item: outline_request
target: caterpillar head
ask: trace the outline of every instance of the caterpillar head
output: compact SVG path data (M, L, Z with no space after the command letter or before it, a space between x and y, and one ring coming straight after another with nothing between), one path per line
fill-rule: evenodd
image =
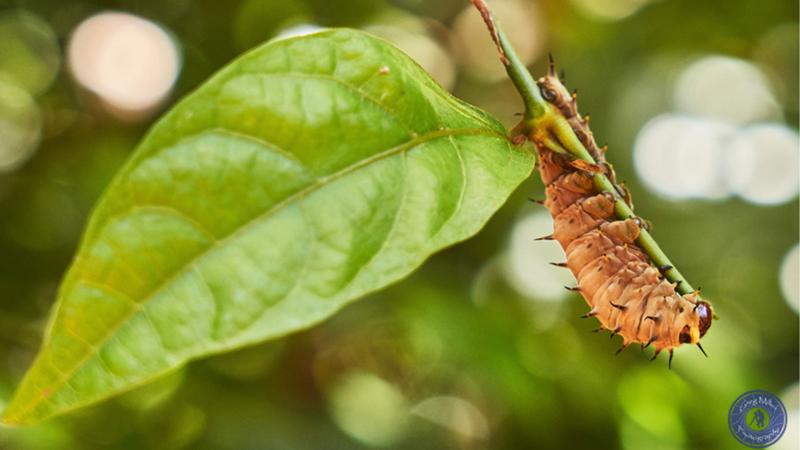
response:
M710 304L705 301L699 301L692 310L690 314L697 317L692 317L691 323L684 325L679 335L679 343L684 344L698 344L699 340L704 336L710 327L713 317L713 312Z
M537 82L542 98L553 105L560 110L564 117L568 118L577 116L576 95L570 95L568 91L562 82L556 75L554 64L551 57L549 70L547 75L540 78Z
M609 165L605 164L604 155L605 149L601 149L597 146L592 133L588 126L588 115L584 118L578 113L577 100L577 91L570 95L564 84L564 77L563 72L560 80L557 76L551 55L549 69L547 75L539 79L537 83L541 97L546 101L554 106L567 122L596 163L600 165L599 170L606 173L613 180L613 171Z

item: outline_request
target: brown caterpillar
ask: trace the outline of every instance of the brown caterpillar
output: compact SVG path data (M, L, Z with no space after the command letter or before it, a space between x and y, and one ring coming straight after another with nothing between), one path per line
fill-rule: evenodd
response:
M622 197L630 206L630 196L625 188L618 188L618 193L600 192L593 184L594 172L603 172L614 184L614 170L605 160L605 150L598 147L588 126L588 116L582 120L577 110L577 94L570 95L556 75L551 58L549 74L537 81L542 97L557 108L594 159L597 171L587 167L587 163L568 154L556 152L537 140L533 140L540 158L538 165L546 190L546 200L540 203L548 208L554 220L554 234L541 239L556 239L566 252L567 262L554 265L569 268L578 281L578 287L568 289L581 293L592 309L584 317L597 317L602 324L596 331L607 329L623 337L624 341L618 353L632 343L639 342L643 348L652 344L655 348L654 360L662 350L668 350L670 369L674 348L684 344L695 344L704 352L699 342L709 329L713 315L710 303L698 300L697 291L682 296L676 292L677 283L673 284L664 279L661 269L654 267L646 253L635 245L640 229L649 225L637 217L618 221L613 213L616 196Z

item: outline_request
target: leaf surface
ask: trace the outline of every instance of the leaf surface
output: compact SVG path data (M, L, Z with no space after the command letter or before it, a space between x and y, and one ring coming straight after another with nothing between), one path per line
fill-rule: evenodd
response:
M433 253L475 234L534 167L530 154L511 145L506 131L493 117L450 96L405 54L385 42L353 30L334 30L265 44L234 61L173 108L149 132L102 197L90 219L77 254L61 286L41 351L3 416L7 423L32 423L124 391L199 357L282 336L314 325L352 301L406 276Z

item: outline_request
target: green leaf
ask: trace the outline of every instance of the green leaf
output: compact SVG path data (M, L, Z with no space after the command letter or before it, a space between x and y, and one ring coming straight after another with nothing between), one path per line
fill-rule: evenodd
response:
M195 358L275 338L309 327L332 315L345 304L403 278L433 253L476 233L534 167L531 155L511 145L506 130L493 117L452 97L406 55L385 42L354 30L332 30L312 35L268 43L239 58L174 107L151 130L103 196L91 218L76 257L63 282L42 349L4 415L6 423L32 423L144 383Z

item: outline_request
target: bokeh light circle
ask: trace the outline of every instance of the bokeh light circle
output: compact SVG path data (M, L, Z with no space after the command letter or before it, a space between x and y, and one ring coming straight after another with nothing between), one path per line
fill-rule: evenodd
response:
M766 121L773 121L782 119L782 113L779 105L772 94L767 78L758 67L744 60L720 56L711 56L699 60L691 64L679 75L674 92L674 100L677 111L686 114L724 119L738 125Z
M0 14L0 79L20 87L32 95L41 94L49 88L57 75L61 62L61 53L56 35L50 25L40 18L27 11L17 10Z
M786 254L782 261L780 269L780 285L782 293L786 302L796 313L800 313L800 244L795 244Z
M733 144L728 149L727 166L728 184L732 191L751 203L769 205L785 203L795 198L800 190L800 143L797 131L781 124L757 124L741 130Z
M599 22L610 22L624 19L630 17L647 4L654 0L570 0L576 9L589 18Z
M104 12L89 18L80 24L70 39L68 53L69 66L76 80L87 89L95 93L112 107L125 111L139 111L151 109L167 96L177 78L180 68L180 56L176 44L162 28L154 23L134 15L114 12Z
M41 112L35 101L28 92L15 85L7 84L0 81L0 173L12 171L20 167L35 153L41 139L42 127Z
M565 260L565 254L557 242L551 241L536 241L537 238L551 234L553 230L553 222L549 214L544 212L530 214L517 222L512 231L511 238L504 262L504 273L510 285L521 294L529 298L547 301L560 302L567 298L567 292L563 286L574 284L575 280L569 271L549 264L551 262L561 262Z
M507 79L507 74L499 61L498 51L493 41L487 38L486 26L480 15L475 13L474 7L468 5L456 18L453 26L454 40L458 47L457 52L460 64L466 69L469 75L485 82L497 82ZM502 25L505 33L523 64L529 64L542 53L545 33L545 25L540 13L533 3L516 0L495 0L491 5L494 14Z
M473 404L459 397L451 396L437 396L428 398L412 407L410 411L411 414L447 428L468 438L487 439L489 435L489 424L484 414Z
M634 143L634 164L638 174L653 191L665 196L675 198L700 198L717 199L726 197L729 193L723 175L724 148L734 139L736 129L728 123L673 114L663 114L652 119L641 129Z
M361 442L371 446L390 446L400 441L407 432L409 414L409 406L401 391L394 385L370 373L358 372L347 374L331 388L328 398L333 418L337 425L348 435Z

